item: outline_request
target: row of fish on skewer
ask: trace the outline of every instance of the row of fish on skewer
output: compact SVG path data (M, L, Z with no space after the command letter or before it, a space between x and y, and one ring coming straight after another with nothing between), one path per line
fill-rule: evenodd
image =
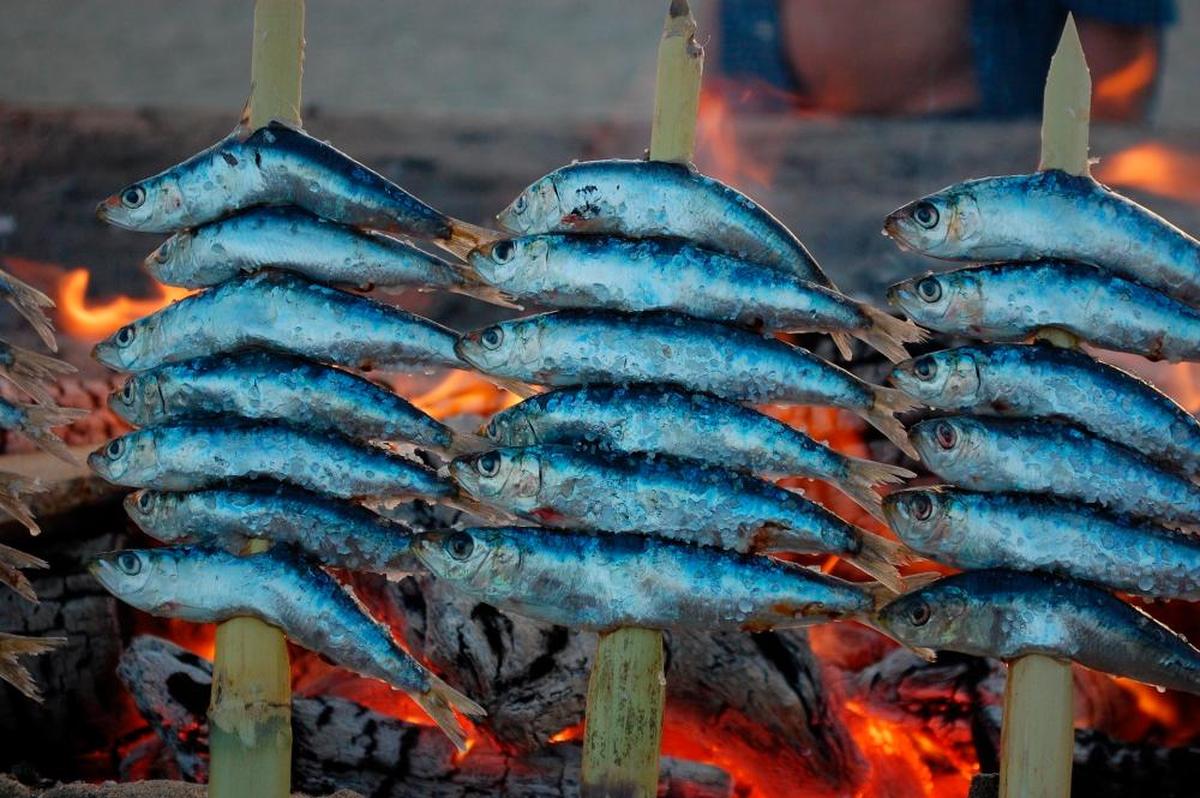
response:
M56 378L74 372L75 368L61 360L0 340L0 374L31 399L29 403L0 399L0 428L24 435L46 452L72 463L78 460L52 429L71 423L86 414L86 410L56 406L48 389ZM0 632L0 677L31 699L40 700L39 691L31 675L18 658L43 653L65 642L62 637L36 637ZM56 353L57 347L53 324L45 310L55 307L53 300L42 292L7 272L0 271L0 295L29 323L45 346ZM37 480L8 472L0 472L0 510L23 525L35 536L41 531L29 506L30 497L40 492L42 487ZM28 601L37 602L37 595L22 569L42 569L48 567L46 560L0 543L0 582Z
M909 433L926 466L950 485L896 491L883 504L892 529L919 554L966 571L911 592L882 610L879 621L894 637L912 646L1012 659L1029 654L1047 655L1163 687L1200 693L1200 652L1167 627L1108 591L1149 599L1200 600L1200 421L1153 386L1086 353L1075 342L1160 360L1200 360L1200 243L1165 220L1090 178L1052 171L970 180L906 205L887 218L885 230L901 247L943 259L986 262L901 282L888 295L908 317L937 332L988 341L926 354L896 366L892 382L938 414L912 426ZM1020 342L1036 334L1054 342L1066 333L1072 347Z
M250 613L282 627L292 640L411 693L457 743L464 739L452 709L476 715L482 710L413 661L318 564L401 575L418 563L501 606L580 628L700 626L759 629L870 615L879 594L898 590L902 548L757 475L797 475L830 480L876 516L882 511L874 487L913 476L906 469L843 455L742 403L821 404L856 412L911 452L896 413L913 405L900 391L875 385L763 331L829 331L847 355L854 337L899 360L922 330L838 293L794 235L744 196L683 166L622 160L569 165L528 188L500 217L506 237L444 217L347 156L291 127L274 123L258 131L240 131L190 160L119 192L98 209L102 219L129 229L173 233L144 263L158 280L203 290L119 330L96 347L97 360L133 375L111 399L112 409L141 429L108 443L89 462L110 481L140 489L126 500L134 522L170 548L115 552L92 567L106 587L140 609L204 622ZM453 431L362 375L365 370L475 369L528 398L472 434ZM462 334L341 287L450 289L506 304L533 302L563 308ZM392 503L416 498L458 506L485 521L528 524L425 532L389 520L383 513ZM843 556L883 585L860 585L756 554L813 551ZM459 265L417 249L399 236L435 244L465 260ZM283 543L260 555L233 556L252 537Z

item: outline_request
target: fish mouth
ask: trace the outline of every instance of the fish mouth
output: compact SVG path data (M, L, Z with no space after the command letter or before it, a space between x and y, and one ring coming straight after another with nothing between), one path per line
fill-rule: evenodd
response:
M906 235L904 221L908 216L907 210L899 209L886 217L881 231L884 236L890 239L903 251L914 251L912 246Z
M95 214L98 219L102 221L109 221L111 211L116 205L118 201L116 197L112 196L98 203L95 209Z

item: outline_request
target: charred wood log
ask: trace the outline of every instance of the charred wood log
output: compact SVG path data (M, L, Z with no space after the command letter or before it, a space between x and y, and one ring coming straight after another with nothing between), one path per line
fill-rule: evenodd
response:
M689 632L667 635L667 681L666 736L707 761L728 761L785 784L810 783L844 791L856 782L864 767L841 720L826 701L819 667L802 632L751 634ZM582 722L588 673L596 636L509 615L458 594L447 583L425 576L402 580L385 590L392 600L384 615L403 632L407 646L488 709L487 732L506 749L523 752L539 750L551 736Z
M376 798L445 797L477 795L530 798L578 795L580 747L573 744L551 745L525 756L515 756L483 742L466 757L459 757L449 740L433 726L418 726L373 711L351 701L333 697L295 698L293 706L293 784L302 791L320 794L347 788ZM143 714L163 739L186 777L200 780L206 775L207 735L205 714L211 682L211 663L162 638L143 636L135 639L121 659L120 673ZM717 768L676 760L665 760L659 794L663 798L730 798L732 787L728 776Z

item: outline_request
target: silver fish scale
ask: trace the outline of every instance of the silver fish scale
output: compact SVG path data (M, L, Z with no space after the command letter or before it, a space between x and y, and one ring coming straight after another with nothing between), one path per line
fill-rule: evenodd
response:
M542 184L548 188L537 193L554 199L546 203L529 201L523 213L515 211L516 202L497 217L506 229L520 233L605 233L635 238L667 236L691 240L703 246L797 274L803 278L832 288L832 283L799 239L766 210L740 192L689 167L662 162L613 159L576 163L557 169L526 190L527 194Z
M506 332L502 349L490 352L467 336L456 349L462 357L486 373L519 380L557 386L597 383L622 384L657 382L670 383L733 400L761 403L814 404L840 407L861 412L874 406L872 387L845 370L828 363L805 350L734 327L666 313L628 315L585 311L558 311L500 323L497 327Z
M294 546L327 566L394 575L411 572L416 564L409 547L414 531L402 524L387 519L356 504L285 486L266 488L222 488L181 493L139 491L125 500L129 517L145 532L163 543L185 543L218 544L232 551L241 551L247 539L260 539Z
M885 606L878 616L884 628L910 646L950 650L1010 660L1032 653L1077 661L1085 667L1172 689L1200 694L1200 652L1162 624L1100 588L1066 578L1007 570L980 570L953 575L902 596Z
M114 443L93 454L89 461L96 472L114 484L170 490L191 490L212 486L231 479L269 478L340 498L382 497L391 498L452 496L454 487L423 466L377 448L361 445L341 436L307 432L279 424L268 423L223 425L195 423L142 428L117 440L122 452L113 456Z
M1060 328L1100 347L1142 355L1155 360L1200 360L1200 312L1159 292L1089 266L1055 262L997 264L943 272L932 277L941 287L941 298L934 303L923 300L914 287L924 278L913 278L890 288L889 296L914 322L938 331L998 341L1022 340L1044 328Z
M233 418L285 421L294 426L317 431L330 431L363 441L407 441L444 451L453 441L452 431L395 393L354 374L293 357L266 352L252 351L229 355L221 355L160 366L132 376L125 387L113 395L109 403L114 412L137 427L175 421Z
M1050 417L1067 420L1094 434L1126 446L1193 476L1200 475L1200 422L1176 402L1145 381L1118 368L1097 361L1083 353L1052 346L1002 345L966 346L922 356L898 367L892 374L896 385L908 394L935 408L1021 418ZM935 366L929 379L919 378L913 371L918 360Z
M127 326L96 346L95 358L114 369L136 371L202 356L258 347L352 368L402 369L462 366L454 351L455 333L437 323L365 298L307 282L282 272L263 272L232 280L212 289L186 298ZM132 341L123 345L125 330L132 330Z
M469 461L456 461L451 470L457 482L479 499L552 526L589 528L615 532L647 533L739 552L799 551L852 554L862 549L862 532L820 506L796 494L749 476L689 461L661 456L627 457L587 452L564 446L534 446L498 450L501 462L499 477L483 482Z
M138 551L152 573L149 583L134 595L117 595L150 612L197 622L220 622L236 616L254 616L282 629L289 639L307 649L323 654L340 666L383 681L407 692L423 693L430 688L430 674L395 643L386 629L366 614L359 603L320 568L282 548L241 557L216 549L187 546ZM160 609L139 603L155 598L164 606ZM170 569L157 568L154 564L169 560L174 566Z
M540 235L512 239L499 247L475 251L468 258L475 274L516 300L534 300L546 307L581 307L627 311L670 310L712 320L761 325L771 330L861 331L872 326L860 304L824 286L762 265L672 239L631 240L609 236ZM499 262L497 251L509 256Z
M929 490L917 489L892 493L886 501L891 528L915 551L949 565L965 569L1007 568L1051 572L1105 585L1129 593L1152 598L1200 599L1200 539L1149 523L1141 523L1081 505L1038 496L974 492L944 487ZM933 508L931 517L923 521L913 513L913 502L928 498Z
M960 234L923 248L920 241L905 237L905 243L937 257L959 260L1003 260L1026 261L1049 258L1091 263L1196 305L1200 300L1200 242L1160 216L1088 177L1074 176L1056 169L1033 174L982 178L964 182L925 198L940 206L960 208Z
M755 556L742 556L648 538L524 528L490 528L461 531L473 539L471 556L463 562L446 552L447 535L439 533L419 537L414 546L417 555L440 578L452 579L461 590L497 607L551 623L602 631L624 626L663 629L761 630L794 627L852 617L865 617L873 607L870 595L860 586L810 570Z
M596 385L558 389L530 398L493 416L485 430L491 439L504 446L584 442L626 453L658 452L764 474L805 476L838 482L846 477L847 457L791 427L745 406L702 394L691 393L667 386L638 385L629 387Z
M1044 493L1096 504L1124 514L1187 526L1200 523L1200 486L1155 464L1137 452L1103 440L1071 426L1048 421L1021 421L959 416L920 422L912 429L912 438L926 465L945 480L976 490ZM956 443L948 450L939 439L939 428L952 428Z
M196 228L175 233L144 261L150 274L162 283L190 288L210 287L244 273L252 273L268 267L283 269L321 283L383 288L418 287L458 290L465 286L465 278L448 263L399 240L383 235L359 230L314 216L293 207L252 209Z

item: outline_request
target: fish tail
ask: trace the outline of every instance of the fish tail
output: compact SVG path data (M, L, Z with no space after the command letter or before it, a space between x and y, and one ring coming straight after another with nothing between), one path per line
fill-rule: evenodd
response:
M904 347L904 343L919 343L928 337L928 332L911 321L897 318L869 305L864 304L859 307L870 323L868 327L854 331L854 335L895 363L908 359L910 355Z
M502 238L503 234L493 230L451 218L450 223L450 234L448 238L436 240L435 244L465 261L470 252L483 245Z
M863 532L861 536L861 548L856 554L847 558L855 567L874 578L885 588L895 593L903 592L903 582L897 566L908 562L910 558L907 548L902 544L868 532Z
M49 404L53 401L46 385L53 384L59 377L77 372L77 367L58 359L16 346L9 346L12 363L2 369L2 373L18 387L39 403Z
M48 563L42 559L5 545L0 544L0 581L8 586L25 599L36 603L37 599L34 589L29 581L19 569L28 568L48 568Z
M414 699L454 744L461 753L467 751L467 731L457 717L455 711L471 717L484 717L487 713L482 707L435 676L430 675L430 687L423 693L415 693L411 694Z
M886 520L883 515L881 497L873 488L880 484L897 484L917 476L914 472L902 467L860 458L847 458L846 467L846 474L839 486L862 507L878 520Z
M27 495L41 492L43 488L36 479L31 479L12 474L0 474L0 508L27 527L32 535L37 536L41 530L34 519L25 499Z
M853 359L853 341L850 333L842 331L829 332L834 344L843 360L850 361Z
M48 348L52 351L57 351L58 347L55 337L53 324L43 309L56 307L54 301L44 293L7 273L0 271L0 278L7 284L8 294L7 298L10 303L31 325Z
M872 386L874 398L873 407L861 413L864 418L898 447L903 452L914 460L919 460L919 455L911 443L906 430L902 423L895 417L896 413L909 411L917 407L918 403L910 397L898 390L881 386Z
M25 422L19 430L32 440L43 450L71 464L82 465L81 461L69 448L64 441L52 432L52 428L70 424L88 415L89 411L81 408L63 407L52 405L35 405L24 408Z
M538 390L534 387L518 380L490 375L485 375L487 379L497 386L509 392L522 399L529 398L538 394Z
M18 662L18 657L43 653L65 643L67 638L57 637L48 637L40 638L0 633L0 678L9 683L31 700L38 702L42 701L39 690L28 670Z
M467 454L481 453L496 447L490 439L473 433L455 433L451 443L446 450L446 455L451 459Z

